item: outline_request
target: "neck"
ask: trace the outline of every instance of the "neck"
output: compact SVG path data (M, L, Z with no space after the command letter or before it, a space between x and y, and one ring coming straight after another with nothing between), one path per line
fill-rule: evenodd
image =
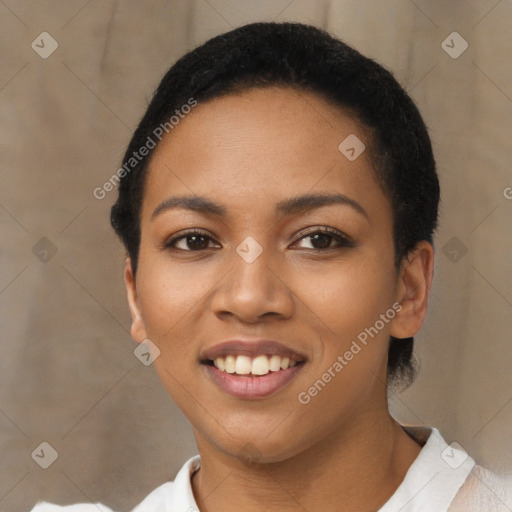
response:
M266 510L272 511L321 510L327 512L378 510L394 493L402 481L408 469L421 450L421 446L411 439L388 413L382 418L358 423L354 428L338 429L318 443L284 461L268 463L245 463L236 458L225 454L198 439L198 445L201 456L201 468L193 478L194 495L201 512L215 512L239 508L241 503L246 512Z

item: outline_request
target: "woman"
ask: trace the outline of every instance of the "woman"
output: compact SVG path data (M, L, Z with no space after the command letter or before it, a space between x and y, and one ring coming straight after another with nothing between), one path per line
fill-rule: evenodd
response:
M112 209L111 223L127 249L125 280L132 321L131 334L152 360L161 381L192 425L200 455L188 460L174 480L157 488L134 510L147 511L303 510L392 511L502 510L504 498L491 489L491 476L458 446L449 446L435 428L401 426L389 414L387 395L389 386L406 386L414 379L413 340L425 318L434 265L433 234L437 224L439 187L429 136L416 106L388 71L322 30L300 24L255 23L214 38L181 58L165 75L129 145L120 172L119 199ZM97 510L98 504L78 504L64 510ZM43 502L32 510L39 512L62 509Z

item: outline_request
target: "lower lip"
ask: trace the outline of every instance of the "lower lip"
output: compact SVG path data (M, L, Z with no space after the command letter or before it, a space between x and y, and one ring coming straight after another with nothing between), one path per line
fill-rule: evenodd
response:
M269 397L286 386L297 374L302 368L305 363L300 363L285 370L280 370L276 372L269 372L268 374L260 376L242 376L235 374L230 374L224 371L218 370L215 366L204 365L210 377L222 390L233 396L243 399L259 399Z

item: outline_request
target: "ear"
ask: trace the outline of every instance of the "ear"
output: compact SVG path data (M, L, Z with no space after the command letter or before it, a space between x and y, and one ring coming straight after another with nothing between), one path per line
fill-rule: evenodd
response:
M128 304L132 321L130 332L131 336L136 342L140 343L147 338L145 326L143 321L138 302L135 277L133 273L131 259L127 256L124 273L124 278L127 295Z
M434 271L434 251L432 245L426 241L421 241L403 259L399 275L396 300L402 307L391 322L390 335L397 338L406 338L414 336L420 329L427 313L428 300Z

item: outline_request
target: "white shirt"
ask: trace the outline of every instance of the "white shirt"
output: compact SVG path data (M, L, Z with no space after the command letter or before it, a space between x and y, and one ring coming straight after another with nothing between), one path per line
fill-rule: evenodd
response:
M512 512L512 481L498 476L475 464L474 460L457 444L448 445L436 428L416 427L402 427L414 438L424 445L418 456L409 468L403 481L388 501L377 512ZM149 494L132 512L198 512L199 510L194 498L191 483L191 476L200 466L200 456L198 455L188 460L179 471L174 481L164 483ZM30 512L114 512L100 503L84 503L67 506L61 506L41 501Z

